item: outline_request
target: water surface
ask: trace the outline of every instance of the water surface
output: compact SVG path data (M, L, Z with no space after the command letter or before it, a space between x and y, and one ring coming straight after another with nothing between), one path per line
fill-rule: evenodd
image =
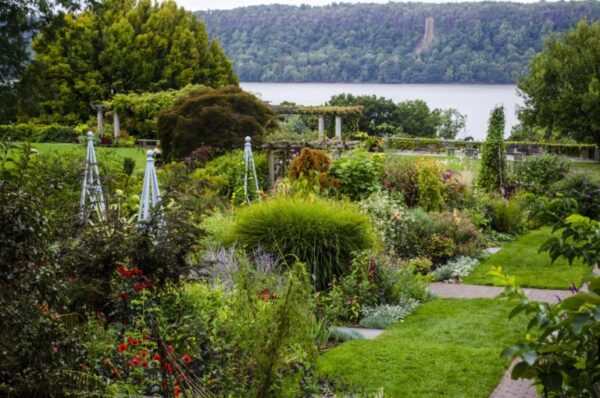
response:
M350 84L342 83L338 84L326 83L240 83L243 88L258 95L264 100L276 105L284 101L290 101L304 105L321 105L328 101L332 95L343 93L351 93L355 95L373 95L382 96L398 102L407 100L422 99L432 108L455 108L467 116L466 129L459 134L459 138L470 135L477 139L485 139L489 113L495 105L505 105L506 123L505 136L510 135L510 129L518 122L515 112L516 105L522 105L522 99L516 94L516 85L481 85L437 84Z

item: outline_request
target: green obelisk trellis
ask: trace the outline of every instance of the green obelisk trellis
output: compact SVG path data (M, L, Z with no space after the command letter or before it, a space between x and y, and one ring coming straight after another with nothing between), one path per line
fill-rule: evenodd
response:
M259 192L259 188L256 170L251 147L251 137L245 137L244 156L244 165L245 169L244 174L244 192L247 204L249 204L253 198L249 188L249 177L253 178L253 186L256 199L260 199Z
M97 210L101 218L105 218L106 207L99 174L99 170L94 147L94 136L92 132L87 132L87 148L81 197L80 202L80 216L83 222L87 219L92 211Z

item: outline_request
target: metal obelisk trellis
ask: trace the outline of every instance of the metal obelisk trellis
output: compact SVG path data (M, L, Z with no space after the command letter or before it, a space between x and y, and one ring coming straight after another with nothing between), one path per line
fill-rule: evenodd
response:
M251 194L248 188L248 178L250 173L253 178L256 196L256 198L260 198L259 193L259 188L256 170L251 147L251 137L245 137L244 156L245 173L244 174L244 192L247 203L250 203L251 199Z
M84 176L80 204L80 215L83 222L88 217L91 212L97 209L101 218L105 217L106 208L99 174L99 170L94 148L94 137L92 132L87 132L87 151L85 163Z
M140 201L140 207L138 215L138 221L140 225L144 222L150 221L153 209L157 206L160 206L161 199L154 161L154 152L150 149L147 153L147 158L144 178L141 198Z

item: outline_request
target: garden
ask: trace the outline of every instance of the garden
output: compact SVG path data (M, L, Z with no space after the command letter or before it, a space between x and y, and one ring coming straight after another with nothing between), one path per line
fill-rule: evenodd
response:
M549 153L529 156L520 161L506 161L503 108L493 110L481 159L403 155L392 150L382 151L375 136L340 147L298 140L301 148L276 162L280 178L270 180L270 143L280 141L289 120L276 115L270 107L235 86L222 88L192 87L152 111L140 125L129 97L119 104L126 126L160 132L160 150L149 152L128 144L108 143L91 135L86 158L86 135L80 131L74 144L35 142L21 135L16 141L3 140L0 150L0 285L0 343L4 359L0 365L0 394L4 396L224 396L289 397L339 396L488 397L514 359L513 377L530 379L545 396L596 396L598 389L598 312L600 281L592 272L600 254L600 166ZM473 285L506 287L500 298L444 299L430 289L435 283L456 288ZM570 291L567 298L543 304L528 298L521 287ZM96 173L82 188L84 168ZM161 95L143 99L152 104Z

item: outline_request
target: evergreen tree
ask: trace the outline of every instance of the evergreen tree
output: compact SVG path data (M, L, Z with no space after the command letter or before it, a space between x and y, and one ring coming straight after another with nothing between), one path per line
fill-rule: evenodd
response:
M489 122L486 140L483 146L481 163L478 181L479 187L490 193L501 192L506 180L506 149L503 136L504 136L505 120L504 109L501 105L492 110Z
M28 106L26 110L30 116L49 116L71 122L87 118L91 112L90 103L111 98L116 93L155 91L181 88L189 84L200 84L215 87L238 83L231 64L215 41L210 45L204 24L190 12L178 7L173 0L155 4L150 0L106 0L77 15L67 13L63 26L52 32L44 31L33 40L33 48L36 54L23 85L35 88L37 100L34 107Z

